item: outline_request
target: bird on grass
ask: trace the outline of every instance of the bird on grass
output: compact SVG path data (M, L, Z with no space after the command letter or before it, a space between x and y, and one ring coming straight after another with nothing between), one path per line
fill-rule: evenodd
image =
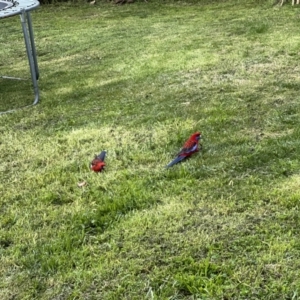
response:
M102 151L99 155L96 155L94 159L92 161L90 165L90 169L94 171L95 172L100 172L104 169L105 165L104 160L106 155L106 151Z
M201 132L197 132L193 134L192 134L189 139L185 142L183 146L177 155L177 157L169 163L166 167L167 168L171 167L176 164L180 162L186 158L192 155L192 154L201 150L201 143L199 148L199 141L201 138Z

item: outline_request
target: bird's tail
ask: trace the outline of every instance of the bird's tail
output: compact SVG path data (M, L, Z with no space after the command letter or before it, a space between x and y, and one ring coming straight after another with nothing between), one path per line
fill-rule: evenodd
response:
M105 157L107 152L106 151L102 151L97 157L98 159L104 162Z
M167 168L171 167L176 164L183 160L185 157L183 156L179 156L177 157L168 164L165 168Z

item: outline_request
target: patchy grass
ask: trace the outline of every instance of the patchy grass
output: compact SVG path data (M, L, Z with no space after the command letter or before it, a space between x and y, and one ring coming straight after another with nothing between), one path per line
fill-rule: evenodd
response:
M37 106L0 116L0 211L0 299L299 299L299 209L300 165L299 94L300 86L298 57L300 41L299 11L297 6L272 7L270 3L239 2L231 1L219 3L141 2L132 5L116 6L99 2L95 6L67 4L44 6L32 13L40 71L41 102ZM1 19L0 54L1 75L29 78L19 18ZM34 100L29 81L15 81L0 79L0 110L13 109L30 103ZM203 132L203 152L168 170L163 168L174 156L186 138L197 129ZM94 155L104 149L108 151L106 171L100 174L91 173L88 165ZM84 180L88 185L78 187Z

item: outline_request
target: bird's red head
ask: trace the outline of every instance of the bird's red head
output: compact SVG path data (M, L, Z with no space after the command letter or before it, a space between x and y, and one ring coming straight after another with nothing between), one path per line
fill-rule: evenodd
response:
M193 140L197 140L197 141L201 139L201 132L197 132L193 134L192 133L191 139Z
M100 172L104 169L105 165L105 163L104 162L100 160L94 159L93 162L92 162L90 167L91 169L92 170L96 172Z

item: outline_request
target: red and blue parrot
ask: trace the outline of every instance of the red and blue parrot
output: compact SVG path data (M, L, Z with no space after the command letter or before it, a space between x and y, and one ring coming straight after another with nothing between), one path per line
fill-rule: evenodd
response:
M106 151L102 151L99 155L96 155L94 159L92 161L90 167L90 169L96 172L100 172L104 169L105 165L104 160L106 155Z
M197 132L193 134L192 134L189 139L185 142L179 153L178 153L176 158L169 163L166 167L167 168L168 168L176 164L186 158L192 155L192 154L201 150L201 143L199 148L199 141L201 138L201 132Z

